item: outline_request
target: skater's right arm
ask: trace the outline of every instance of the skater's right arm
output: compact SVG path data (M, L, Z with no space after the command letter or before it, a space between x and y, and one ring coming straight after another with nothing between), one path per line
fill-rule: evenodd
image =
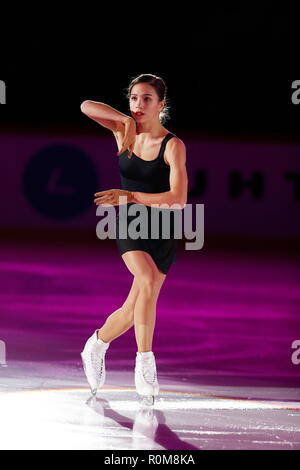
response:
M131 157L134 145L136 133L136 123L133 118L120 112L108 105L104 103L86 100L80 106L82 112L106 128L110 129L114 133L118 146L118 156L127 149L129 150L128 156Z
M108 105L104 103L87 100L81 104L80 108L83 113L103 126L109 129L114 132L122 130L124 123L129 117Z

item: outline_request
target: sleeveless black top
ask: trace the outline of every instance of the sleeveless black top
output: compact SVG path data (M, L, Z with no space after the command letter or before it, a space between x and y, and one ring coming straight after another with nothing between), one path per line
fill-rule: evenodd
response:
M164 161L164 153L167 142L176 135L169 133L163 139L158 156L154 160L148 161L141 159L133 153L130 159L128 156L128 150L125 150L119 157L119 166L122 189L132 191L136 191L148 193L158 193L170 190L169 180L170 168Z
M148 161L142 159L133 153L130 159L128 156L128 149L119 155L119 169L122 189L130 191L134 191L148 193L159 193L169 191L170 189L169 177L170 173L170 167L164 160L164 154L167 141L176 136L169 132L162 141L158 156L154 160ZM152 257L161 272L167 273L172 263L176 262L176 251L177 241L174 237L174 223L171 213L170 232L170 238L166 239L161 237L161 226L159 229L159 239L151 239L151 210L160 212L170 210L166 209L154 208L150 206L142 205L147 208L149 220L148 219L149 234L148 239L131 239L128 234L126 240L119 236L119 224L123 224L121 218L117 213L116 236L116 240L119 251L121 255L127 251L134 250L142 250L148 252ZM127 223L136 217L127 215ZM139 206L140 204L134 203L127 203L127 211L132 204Z

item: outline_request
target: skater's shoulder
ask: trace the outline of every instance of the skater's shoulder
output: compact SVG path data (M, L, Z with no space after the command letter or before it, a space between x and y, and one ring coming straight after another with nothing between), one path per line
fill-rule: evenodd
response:
M178 136L174 135L174 137L170 138L167 143L165 150L165 159L167 163L168 164L175 163L180 161L184 163L186 160L186 147L184 143Z

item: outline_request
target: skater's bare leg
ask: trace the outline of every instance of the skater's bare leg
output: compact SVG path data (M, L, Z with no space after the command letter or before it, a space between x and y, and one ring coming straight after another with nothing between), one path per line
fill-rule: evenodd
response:
M150 255L143 251L135 250L124 253L122 256L127 267L134 276L138 283L139 291L137 299L134 308L134 320L135 334L138 350L140 352L152 351L152 344L156 318L156 305L160 290L167 275L158 270L156 265Z
M131 328L134 324L134 308L137 298L139 290L138 284L136 279L134 278L129 294L123 305L109 316L103 326L99 329L98 334L98 338L106 342L110 342L120 336Z

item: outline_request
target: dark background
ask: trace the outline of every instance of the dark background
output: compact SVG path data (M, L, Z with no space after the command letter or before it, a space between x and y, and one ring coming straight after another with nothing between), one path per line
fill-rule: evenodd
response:
M12 126L27 128L33 128L37 131L45 126L58 127L65 125L74 128L79 127L89 133L106 132L96 123L92 123L80 111L80 103L87 99L104 102L130 116L127 101L124 94L131 78L141 73L152 73L162 77L167 85L171 119L165 123L166 128L170 123L172 128L182 131L186 134L204 134L225 137L240 138L250 136L257 138L298 138L299 130L300 106L295 106L291 100L292 91L291 86L292 82L297 79L297 75L283 76L264 70L264 74L254 71L250 74L233 68L221 74L212 68L204 73L191 69L183 81L175 70L150 67L133 68L119 73L102 74L101 70L97 69L85 74L74 66L63 70L57 66L55 70L44 66L36 73L31 69L30 73L3 74L0 78L6 82L6 106L0 108L0 122L2 129Z
M91 134L108 133L105 129L83 116L79 105L86 99L104 102L128 114L128 105L123 93L131 78L142 73L152 73L164 78L167 84L171 118L165 125L178 133L236 138L299 139L300 108L291 103L291 82L299 77L297 70L299 62L299 18L292 4L283 5L263 1L258 5L241 3L219 6L199 5L199 9L166 11L158 10L156 19L149 11L145 17L134 9L127 16L103 14L99 16L93 11L83 11L80 23L57 15L48 33L46 22L36 23L32 30L27 24L23 34L18 28L12 29L2 42L0 77L7 84L7 105L0 107L0 129L34 128L36 132L48 125L59 132L62 126Z

